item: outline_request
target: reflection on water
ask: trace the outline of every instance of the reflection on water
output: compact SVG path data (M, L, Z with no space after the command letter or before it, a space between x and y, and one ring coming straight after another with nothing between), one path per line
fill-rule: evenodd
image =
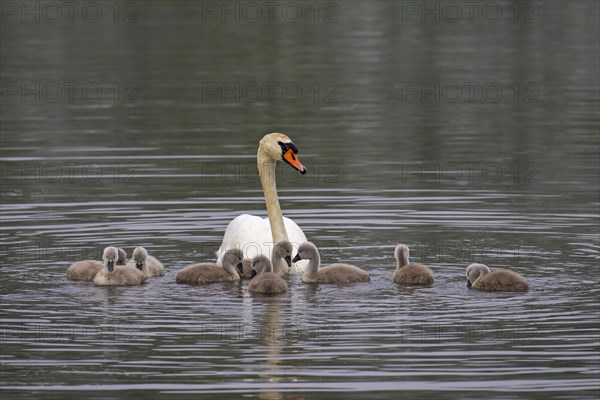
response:
M512 3L501 2L506 18L497 24L485 20L430 23L408 13L409 2L333 2L337 9L321 4L318 21L221 23L204 13L207 2L150 2L121 8L120 18L133 11L138 22L22 23L9 14L1 26L2 103L0 149L1 242L0 375L5 398L62 399L69 396L92 398L170 398L198 394L227 399L232 393L264 398L388 398L403 390L424 398L598 398L600 387L599 331L598 138L598 4L594 2L526 2L514 23ZM283 130L292 137L310 174L302 176L280 165L277 180L283 210L320 248L324 265L341 260L357 264L371 274L371 284L309 286L290 276L288 293L271 297L249 295L245 282L196 287L175 284L175 273L190 263L213 259L228 221L241 213L266 214L255 164L257 143L264 133ZM167 274L140 288L99 288L66 281L65 270L74 259L98 259L108 243L131 249L140 243L165 263ZM515 270L529 279L529 293L479 293L467 289L463 270L473 261ZM392 250L399 241L411 245L411 258L432 268L437 281L432 288L403 288L390 282L395 266ZM491 91L466 94L470 83L501 90L499 101L490 101ZM89 91L97 83L105 96L92 102ZM57 84L65 94L54 103L48 97ZM271 81L278 85L269 99L264 88ZM67 89L70 81L78 84L70 100ZM534 10L536 21L525 23L523 18ZM337 22L322 22L335 9Z

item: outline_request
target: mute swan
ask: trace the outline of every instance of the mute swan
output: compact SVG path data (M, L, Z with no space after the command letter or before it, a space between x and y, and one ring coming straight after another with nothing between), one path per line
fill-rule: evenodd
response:
M338 263L320 268L320 256L318 250L314 244L310 242L304 242L299 246L297 255L294 257L293 262L303 259L310 261L304 271L303 281L307 283L341 283L364 282L369 282L370 278L369 274L363 270L353 265Z
M397 261L397 267L394 276L394 283L413 285L432 285L434 281L433 273L430 269L418 263L409 263L409 247L403 244L399 244L395 250L395 257Z
M221 263L222 256L228 249L237 248L243 250L245 258L252 259L257 255L270 255L273 244L283 240L290 241L295 248L307 240L303 231L295 222L288 218L283 217L277 193L275 172L277 161L283 161L304 175L307 170L300 162L297 156L298 150L289 137L280 133L272 133L264 136L260 142L257 154L257 163L261 182L264 194L268 217L264 219L254 215L244 214L233 219L227 226L222 243L217 253L217 263ZM283 268L285 273L296 273L297 269L301 269L307 264L303 262L293 268L287 267Z
M248 291L253 293L274 294L287 292L288 288L287 284L278 273L273 272L273 265L267 257L263 255L259 255L252 260L253 269L251 281L248 286Z
M129 286L140 285L146 282L146 279L142 273L135 268L124 266L115 265L119 257L117 248L108 246L104 250L103 257L104 265L103 267L94 278L93 281L95 285L104 286Z
M162 276L165 274L164 269L161 263L153 257L148 255L147 250L143 247L139 246L134 249L131 260L126 264L129 266L135 267L143 273L145 277ZM151 257L158 262L156 263L150 264L150 259Z
M491 272L489 268L483 264L473 263L468 266L466 270L467 282L467 287L483 291L526 291L529 289L528 284L522 276L512 271L502 269L497 271Z
M69 280L80 281L87 281L92 282L97 274L104 266L101 261L89 260L85 260L76 262L70 265L67 271L67 277ZM121 248L117 248L118 252L118 259L116 265L125 265L127 261L127 256L125 251Z
M177 273L176 278L176 283L197 284L210 283L240 280L240 274L243 274L242 260L243 256L242 251L238 249L233 249L225 252L223 257L222 266L214 263L199 263L184 268Z

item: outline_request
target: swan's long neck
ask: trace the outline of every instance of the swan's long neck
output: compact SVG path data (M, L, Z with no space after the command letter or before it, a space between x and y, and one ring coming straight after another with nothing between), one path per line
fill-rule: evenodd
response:
M265 201L271 229L273 242L275 243L284 240L288 241L288 238L284 223L283 217L277 193L275 173L275 161L272 160L264 156L259 148L257 157L259 174L264 193Z

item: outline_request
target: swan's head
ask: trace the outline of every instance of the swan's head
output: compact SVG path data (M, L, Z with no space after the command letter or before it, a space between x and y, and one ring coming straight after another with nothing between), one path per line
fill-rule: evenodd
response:
M271 133L264 136L259 143L259 157L265 157L272 161L282 161L291 166L302 174L306 174L307 170L301 163L297 155L298 149L289 137L280 133Z
M291 254L292 255L293 248L292 244L288 241L283 240L275 244L272 253L272 260L280 259L284 259L290 268L292 264Z
M398 245L395 249L394 255L400 267L401 266L408 265L409 263L409 249L407 245L403 244L398 244Z
M114 270L114 267L117 262L118 258L118 252L117 248L111 246L104 248L103 255L103 260L104 264L110 273Z
M305 259L306 260L312 260L316 259L319 255L317 247L313 243L309 242L303 242L298 248L296 255L292 261L295 262Z
M250 278L251 279L258 274L265 272L272 272L272 264L268 257L263 255L259 255L252 259L252 272Z
M117 248L118 252L118 256L117 265L125 265L127 262L127 255L125 250L121 248Z
M237 272L240 277L243 277L243 254L242 250L238 249L232 249L225 252L223 256L222 263L223 268L233 275L236 273L235 268L237 268Z
M137 269L141 271L145 265L147 261L148 254L145 248L144 248L140 246L135 248L132 255L132 259L135 263Z
M468 266L466 270L467 283L467 287L471 287L474 282L480 277L490 272L490 269L486 265L477 263L473 263Z

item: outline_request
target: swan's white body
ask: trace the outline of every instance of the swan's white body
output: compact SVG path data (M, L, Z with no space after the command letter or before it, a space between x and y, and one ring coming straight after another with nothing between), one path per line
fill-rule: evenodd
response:
M268 217L266 218L245 214L238 216L230 222L226 229L222 243L217 253L217 264L221 263L222 255L228 250L236 248L242 250L245 258L252 259L258 255L264 255L270 258L274 244L281 241L286 240L292 243L294 250L302 243L306 241L306 236L298 225L290 219L283 217L278 198L275 177L275 168L278 161L285 162L303 174L307 172L296 156L298 150L289 137L280 133L271 133L263 137L259 144L257 155L257 165L264 194ZM284 269L284 273L298 273L307 263L302 261L298 264L294 264L289 268Z
M259 255L264 255L270 258L274 244L270 225L268 217L262 218L254 215L246 214L242 214L232 220L228 225L225 232L222 243L217 253L218 258L217 263L221 264L223 254L228 250L238 248L242 250L245 258L252 259ZM299 245L307 241L305 234L299 226L292 220L286 217L282 217L289 240L292 243L295 254ZM298 273L298 269L304 272L304 267L308 264L308 260L300 260L289 268L284 267L284 272L288 274Z

